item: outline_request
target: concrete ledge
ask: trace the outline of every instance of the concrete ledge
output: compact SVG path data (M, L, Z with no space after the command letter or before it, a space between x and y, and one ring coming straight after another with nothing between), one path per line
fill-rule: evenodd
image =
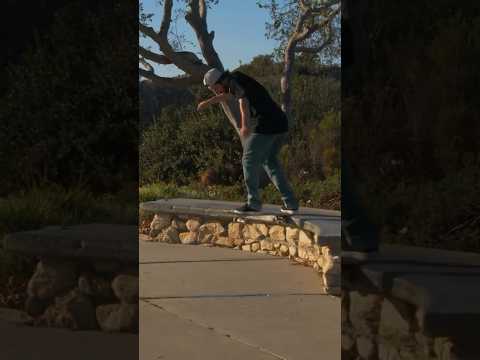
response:
M103 259L120 261L124 263L138 263L138 231L136 226L107 224L88 224L84 225L70 226L63 227L59 226L47 227L39 230L19 232L6 235L3 240L3 248L8 251L27 255L82 259Z
M315 235L340 241L341 225L341 213L337 211L317 209L301 207L298 214L290 216L280 212L280 206L265 204L262 210L262 215L256 216L243 216L233 213L234 209L242 205L242 203L238 202L216 201L210 200L188 199L176 198L178 199L164 199L140 204L140 211L151 213L164 213L206 216L213 218L234 219L239 217L247 220L295 225L309 231L313 232Z

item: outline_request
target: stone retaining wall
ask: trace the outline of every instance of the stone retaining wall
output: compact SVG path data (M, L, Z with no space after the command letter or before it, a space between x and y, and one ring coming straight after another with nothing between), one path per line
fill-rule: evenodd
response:
M452 353L453 341L447 337L432 337L425 334L421 331L416 314L419 309L404 301L380 294L364 293L357 291L343 291L342 296L342 359L349 360L366 359L397 360L453 360Z
M51 227L36 231L31 231L9 234L4 238L3 245L5 250L34 257L37 261L35 270L28 283L25 309L27 321L24 316L22 322L30 325L66 328L77 330L101 330L109 332L137 332L139 315L139 283L137 226L91 224L69 227Z
M342 360L472 360L480 358L478 354L478 321L480 317L480 293L478 286L480 279L480 266L468 264L458 256L453 263L452 258L442 258L448 251L441 254L415 256L417 249L409 248L409 256L401 256L401 247L391 246L395 255L386 257L382 252L368 256L362 261L350 258L350 254L343 253L342 285ZM466 257L467 263L472 259Z
M143 216L140 229L140 239L144 241L155 241L176 244L212 246L226 247L243 251L262 253L277 256L284 256L304 265L312 267L322 278L325 291L331 294L339 294L341 265L339 257L334 255L330 247L322 244L318 235L295 226L254 221L237 218L228 219L224 218L219 219L183 214L157 213Z
M28 296L25 306L25 310L32 318L32 323L37 326L42 326L68 328L75 330L92 330L99 329L109 332L118 332L122 331L133 332L138 331L138 268L128 267L123 267L117 264L108 262L80 263L50 258L42 258L38 263L35 272L29 281L27 290Z

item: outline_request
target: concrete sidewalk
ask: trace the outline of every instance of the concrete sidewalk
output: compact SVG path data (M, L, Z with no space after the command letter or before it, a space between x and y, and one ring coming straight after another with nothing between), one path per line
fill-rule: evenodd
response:
M73 331L64 329L42 328L23 326L0 320L0 329L1 359L10 360L88 360L103 360L107 359L124 360L138 359L138 336L134 334L109 334L98 331Z
M340 360L340 342L341 322L340 299L325 295L321 290L321 279L312 269L298 265L294 265L288 259L215 247L195 246L140 242L140 360L214 360L267 359L310 360L315 359Z

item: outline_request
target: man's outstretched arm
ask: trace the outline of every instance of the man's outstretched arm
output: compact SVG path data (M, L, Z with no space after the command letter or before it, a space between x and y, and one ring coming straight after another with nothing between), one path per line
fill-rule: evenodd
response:
M228 93L224 93L222 94L216 95L210 98L199 103L197 107L197 110L200 111L204 110L207 107L211 105L227 101L229 95Z

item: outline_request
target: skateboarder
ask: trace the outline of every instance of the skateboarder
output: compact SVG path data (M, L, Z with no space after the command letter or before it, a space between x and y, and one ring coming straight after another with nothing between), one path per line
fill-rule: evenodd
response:
M242 139L243 149L242 163L245 183L248 195L246 204L234 211L239 214L261 212L262 204L259 192L259 173L262 166L271 180L281 194L284 204L281 209L282 213L292 214L298 211L298 202L289 183L278 159L278 155L282 145L286 140L288 132L288 121L286 115L271 97L265 88L249 76L237 71L231 73L227 71L223 72L213 67L204 76L204 85L217 95L198 103L198 112L210 105L225 102L232 97L238 100L241 114L240 135Z

